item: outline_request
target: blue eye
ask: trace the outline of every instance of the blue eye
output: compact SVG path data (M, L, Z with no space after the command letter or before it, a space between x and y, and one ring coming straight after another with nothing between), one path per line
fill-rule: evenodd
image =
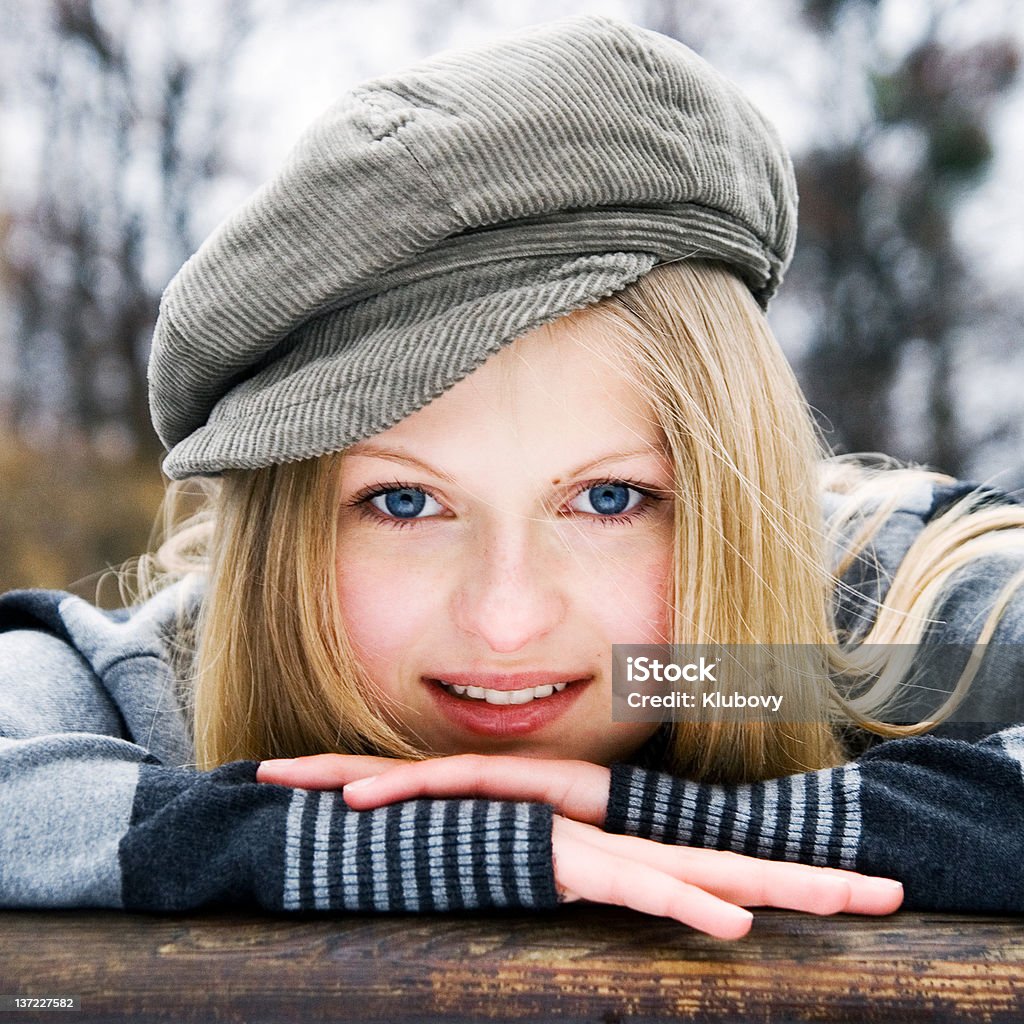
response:
M575 500L572 507L578 511L595 513L600 516L617 516L633 510L645 496L638 490L623 483L607 482L590 487L579 494ZM574 503L586 499L592 508L580 508Z
M442 506L434 499L419 489L404 487L382 492L370 498L370 502L378 511L397 519L427 518L421 514L427 509L430 516L442 510ZM428 501L432 506L428 508Z

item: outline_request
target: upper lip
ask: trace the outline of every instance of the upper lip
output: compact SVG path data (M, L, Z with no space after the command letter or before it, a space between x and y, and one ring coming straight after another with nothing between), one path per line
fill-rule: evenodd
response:
M429 674L424 678L462 686L476 686L499 691L510 691L560 683L576 682L590 677L588 673L535 671L514 673L472 672L441 672Z

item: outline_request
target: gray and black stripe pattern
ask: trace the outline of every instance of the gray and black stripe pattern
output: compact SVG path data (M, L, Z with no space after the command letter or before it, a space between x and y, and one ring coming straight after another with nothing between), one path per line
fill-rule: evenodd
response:
M350 810L338 791L313 791L256 783L257 761L235 762L205 773L147 764L140 766L129 828L119 844L123 905L128 909L169 910L216 904L257 904L268 909L294 911L442 911L509 906L544 908L558 905L552 857L552 807L546 804L479 800L411 800L370 811Z
M674 844L726 850L772 859L794 861L854 869L862 826L859 771L855 764L836 768L744 785L727 786L689 782L667 774L625 765L614 765L605 830Z
M286 822L284 878L282 905L284 910L444 911L485 907L541 907L557 905L551 854L551 808L545 805L474 800L413 800L365 812L351 812L337 793L296 790L290 801Z

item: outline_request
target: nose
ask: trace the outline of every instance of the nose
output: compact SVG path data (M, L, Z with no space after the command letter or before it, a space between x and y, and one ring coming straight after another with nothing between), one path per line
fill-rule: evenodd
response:
M460 584L454 596L454 619L460 629L483 639L495 653L513 653L546 635L564 619L568 603L554 537L539 523L523 518L508 518L483 530L467 553L466 565L461 568Z

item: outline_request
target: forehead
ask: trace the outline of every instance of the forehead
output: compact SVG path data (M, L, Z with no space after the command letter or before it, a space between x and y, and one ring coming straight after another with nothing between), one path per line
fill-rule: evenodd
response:
M355 453L379 440L432 442L457 434L467 440L494 441L491 435L511 431L526 439L545 434L550 442L556 435L567 444L621 443L642 441L661 449L662 431L644 394L638 389L628 346L619 330L589 309L541 326L506 346L469 375L426 406L368 442L357 444L350 451Z

